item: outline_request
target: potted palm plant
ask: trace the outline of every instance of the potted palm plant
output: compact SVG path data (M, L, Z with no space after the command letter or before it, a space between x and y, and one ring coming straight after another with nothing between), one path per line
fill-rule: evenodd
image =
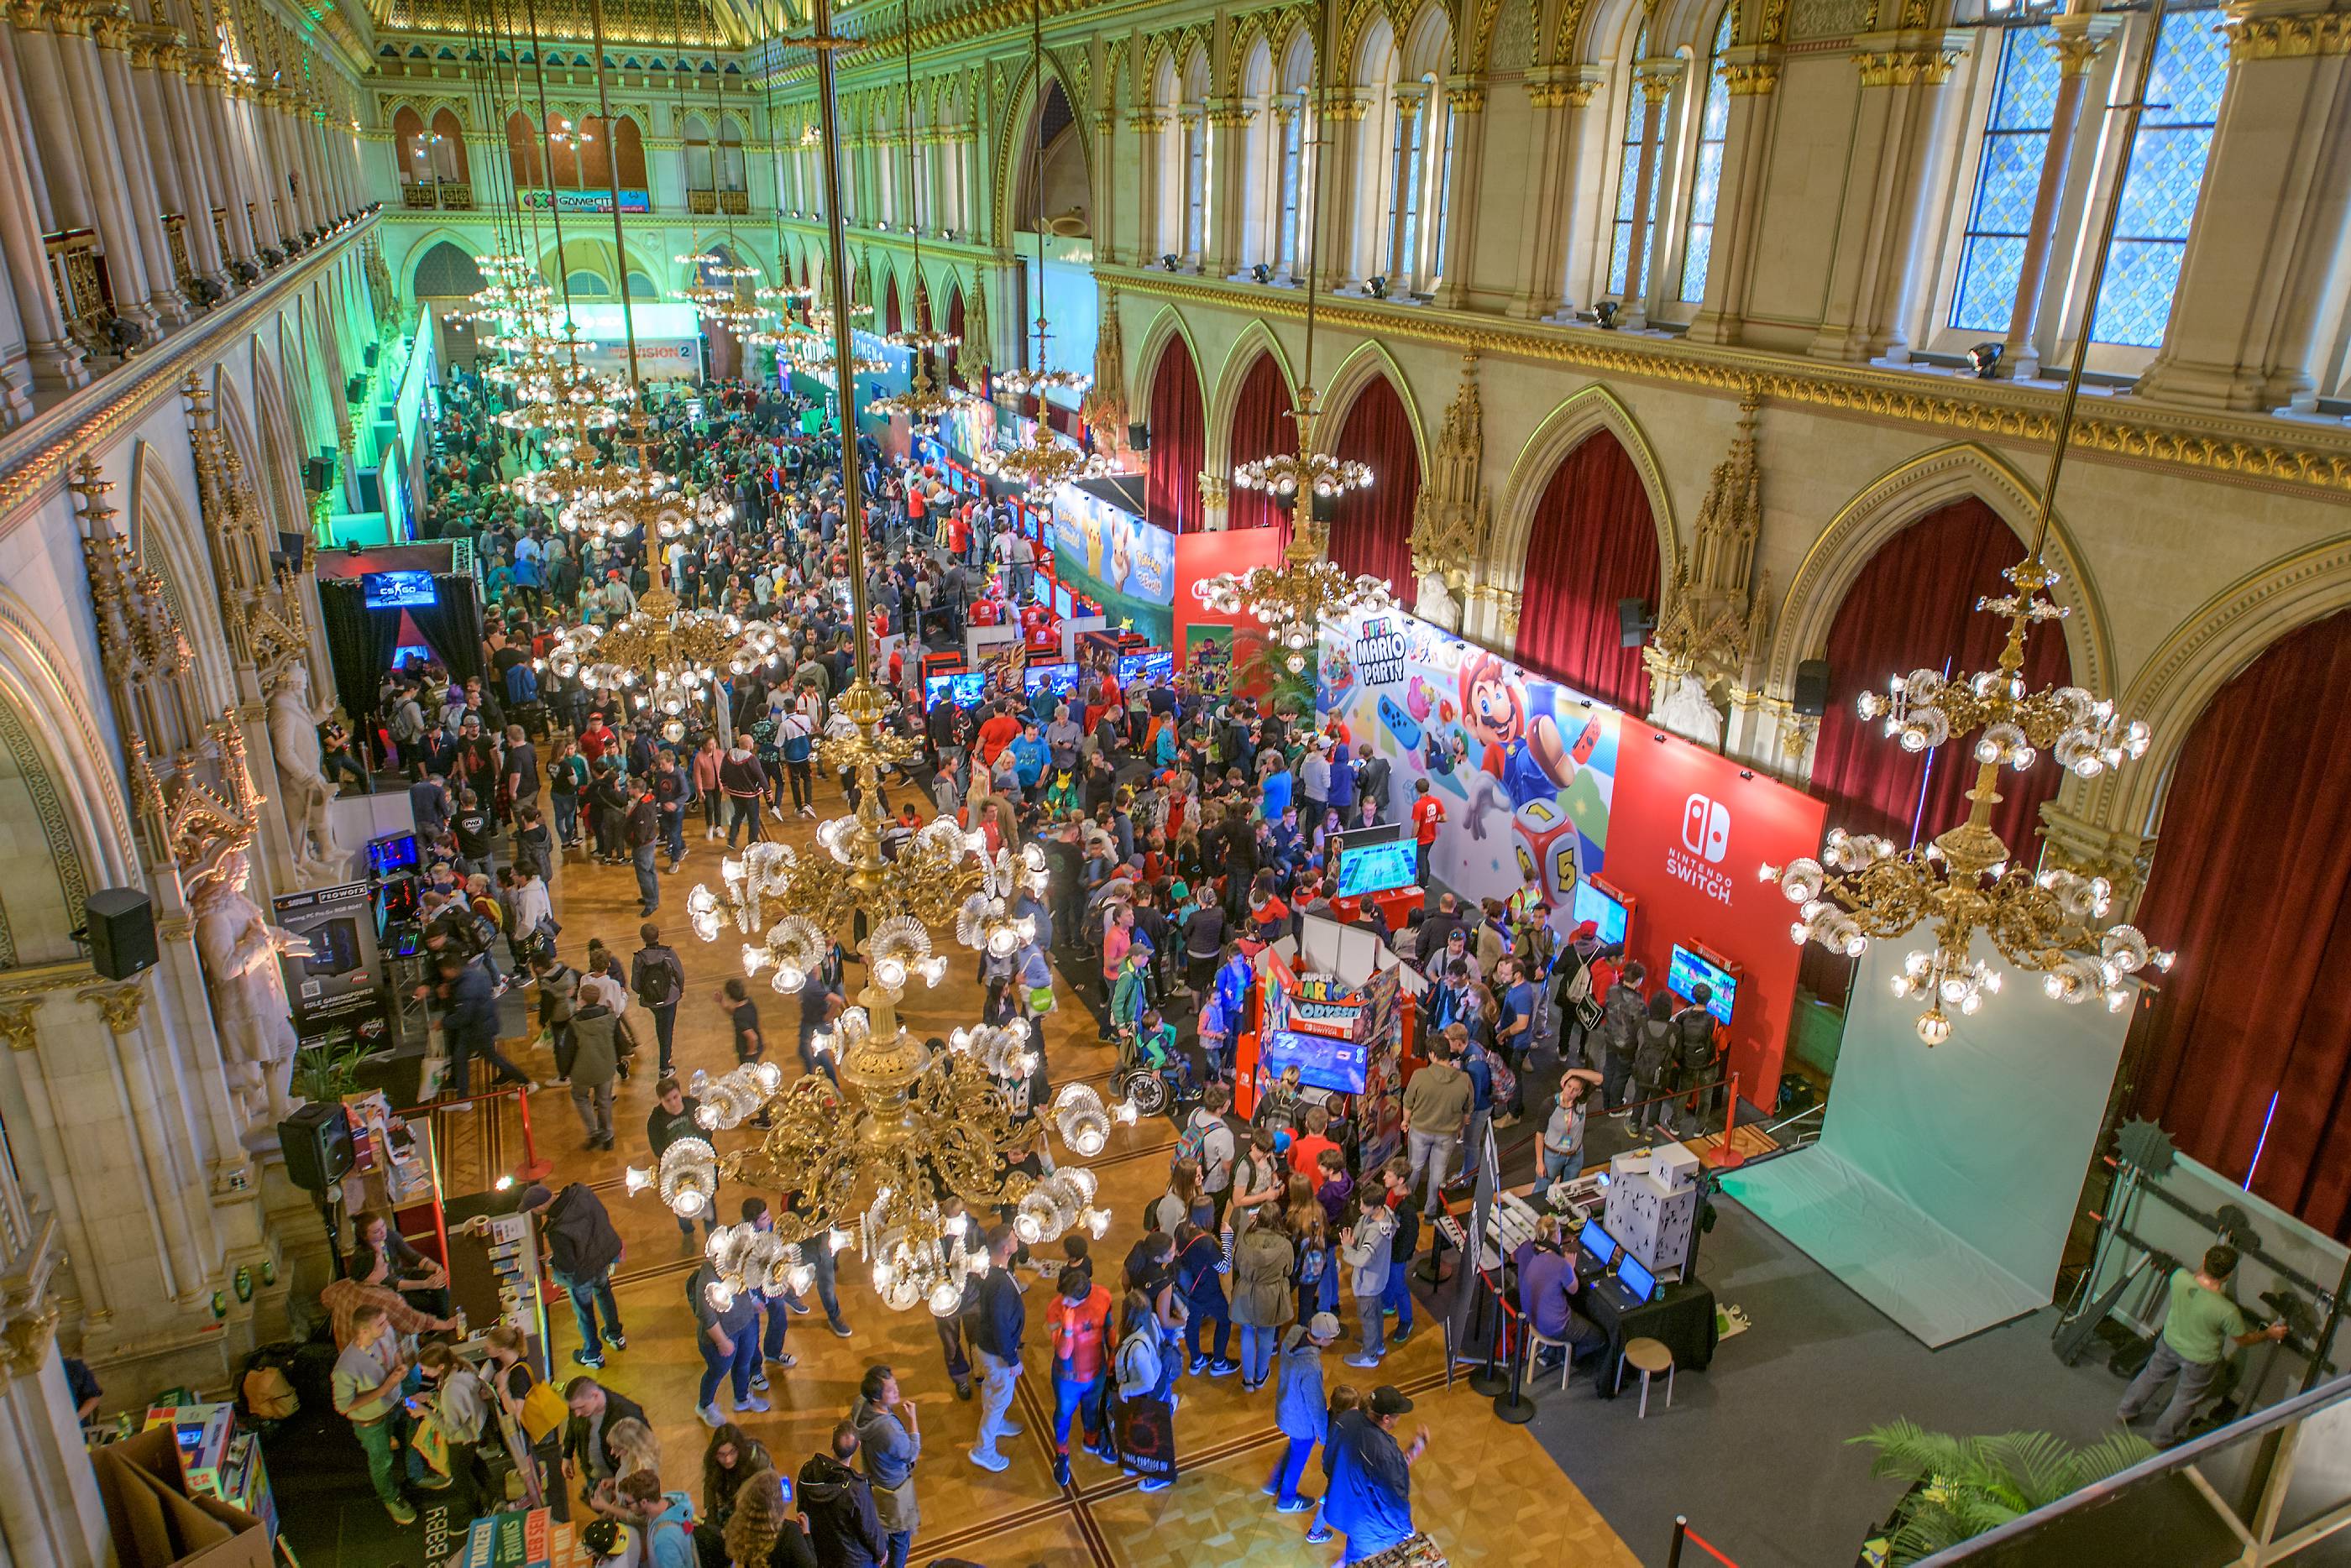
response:
M2136 1433L2117 1431L2078 1448L2044 1432L2019 1431L1987 1437L1960 1437L1928 1431L1905 1418L1869 1428L1848 1442L1876 1448L1872 1474L1911 1483L1884 1534L1889 1565L1910 1564L1992 1529L2141 1461L2158 1450Z

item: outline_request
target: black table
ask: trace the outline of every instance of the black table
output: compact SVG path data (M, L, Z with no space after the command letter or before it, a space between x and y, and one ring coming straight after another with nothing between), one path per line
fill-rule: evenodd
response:
M1595 1368L1596 1388L1602 1398L1614 1397L1625 1346L1636 1337L1656 1340L1671 1352L1677 1370L1704 1370L1709 1364L1718 1341L1715 1296L1701 1280L1690 1280L1664 1285L1649 1303L1625 1308L1613 1281L1602 1282L1579 1293L1579 1308L1608 1335L1607 1348Z

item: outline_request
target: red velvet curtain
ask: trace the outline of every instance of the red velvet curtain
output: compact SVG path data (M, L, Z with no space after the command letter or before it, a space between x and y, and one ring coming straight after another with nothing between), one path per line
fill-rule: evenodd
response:
M1855 704L1863 690L1884 691L1890 677L1925 667L1957 674L1994 669L2006 638L2006 620L1973 608L1977 598L2010 591L2001 571L2022 559L2026 545L1990 506L1972 497L1928 513L1880 547L1858 575L1832 623L1823 657L1830 666L1829 701L1817 737L1810 789L1829 802L1828 826L1885 836L1900 847L1938 834L1966 817L1977 768L1958 737L1928 753L1909 753L1884 733L1882 721L1861 720ZM1991 825L2014 852L2034 859L2041 805L2056 794L2063 774L2047 759L2022 774L2003 770ZM2044 622L2027 639L2024 674L2031 690L2069 682L2070 662L2061 628ZM1841 1003L1850 988L1853 962L1810 943L1804 948L1799 982L1833 1003Z
M966 329L966 315L963 296L960 288L951 289L945 322L945 330L959 338ZM949 346L939 350L937 369L943 382L951 384L955 376L959 346Z
M1199 531L1204 525L1204 505L1199 497L1198 477L1205 462L1205 412L1198 373L1181 337L1171 337L1162 352L1153 376L1148 408L1150 440L1145 492L1146 521L1175 533Z
M898 333L904 329L899 292L893 276L888 280L886 288L885 322L884 332L890 334Z
M2337 615L2281 639L2216 697L2184 740L2167 794L2148 887L2137 916L2151 942L2179 951L2148 1019L2154 1054L2137 1090L2139 1113L2161 1122L2186 1153L2235 1180L2253 1170L2252 1190L2323 1231L2351 1236L2351 761L2330 741L2351 715L2351 615Z
M1330 533L1329 557L1351 575L1366 575L1388 581L1400 605L1410 609L1416 601L1417 579L1413 571L1409 541L1415 507L1423 483L1410 415L1384 375L1370 382L1349 408L1332 449L1337 457L1364 462L1373 471L1374 482L1368 490L1350 492L1340 499Z
M1234 468L1253 460L1297 451L1297 437L1290 393L1272 356L1260 350L1242 381L1236 404L1229 452ZM1237 484L1230 485L1227 526L1236 529L1286 525L1290 504L1265 492L1245 489Z
M1636 597L1655 609L1661 593L1661 570L1653 517L1638 472L1614 436L1601 430L1571 452L1555 471L1535 510L1527 557L1516 656L1522 664L1636 715L1646 713L1648 682L1638 648L1623 648L1618 600Z

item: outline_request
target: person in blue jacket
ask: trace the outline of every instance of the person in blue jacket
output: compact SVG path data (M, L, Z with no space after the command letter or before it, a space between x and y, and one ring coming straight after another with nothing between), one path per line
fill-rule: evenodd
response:
M1428 1446L1428 1430L1421 1427L1407 1448L1399 1445L1394 1434L1400 1417L1415 1408L1412 1401L1393 1386L1380 1386L1364 1411L1333 1424L1329 1437L1334 1464L1322 1517L1329 1528L1348 1537L1342 1563L1354 1563L1398 1545L1413 1534L1409 1471Z
M1339 1320L1330 1313L1316 1313L1306 1324L1292 1324L1284 1333L1278 1366L1277 1424L1288 1443L1264 1489L1277 1499L1277 1511L1287 1513L1305 1511L1312 1504L1299 1493L1299 1484L1315 1444L1328 1440L1330 1421L1323 1385L1322 1357L1341 1333Z

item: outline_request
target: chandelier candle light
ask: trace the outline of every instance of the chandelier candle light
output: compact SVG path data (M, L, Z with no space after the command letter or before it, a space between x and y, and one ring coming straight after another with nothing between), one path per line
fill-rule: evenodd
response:
M684 738L684 714L713 701L726 680L778 662L785 638L772 623L746 622L728 613L684 610L672 592L657 586L640 597L636 610L608 627L573 626L559 631L545 662L564 679L577 678L591 689L620 690L637 709L651 707L659 713L663 735L674 745ZM722 732L726 719L721 701L718 715Z
M2131 1002L2129 977L2150 966L2168 971L2174 959L2130 924L2105 925L2114 891L2106 878L2053 867L2036 871L2018 862L1991 825L2001 770L2027 771L2045 754L2085 780L2146 754L2152 737L2144 722L2124 720L2113 703L2071 685L2029 692L2022 675L2026 639L2033 628L2067 612L2043 596L2059 577L2043 561L2057 483L2067 451L2091 333L2078 333L2029 555L2004 573L2012 591L1978 599L1976 609L2008 618L2008 633L1995 670L1951 679L1924 668L1859 696L1858 711L1908 753L1924 753L1970 733L1977 772L1967 818L1925 843L1901 851L1881 836L1830 832L1823 857L1761 869L1799 909L1792 937L1855 957L1876 938L1892 938L1931 926L1931 945L1908 951L1892 990L1927 1003L1916 1031L1929 1047L1949 1039L1953 1014L1971 1015L2000 988L2001 972L1973 952L1979 934L2013 968L2041 974L2048 997L2074 1004L2100 997L2113 1012ZM2085 297L2098 298L2156 51L2141 52L2131 102L2122 105L2122 170L2109 193ZM2154 0L2149 36L2160 24L2164 0Z
M871 680L872 643L858 639L855 678L834 708L849 727L821 743L821 763L856 777L856 808L819 826L811 851L767 842L724 864L724 893L697 886L687 902L697 937L714 942L730 927L745 938L743 967L787 995L803 989L841 940L857 944L867 975L852 1006L813 1044L835 1061L839 1084L815 1074L786 1083L774 1066L757 1063L696 1084L702 1128L713 1135L764 1120L757 1143L722 1152L706 1136L672 1143L656 1167L628 1171L631 1193L652 1189L680 1217L704 1214L723 1179L789 1194L768 1233L735 1226L713 1232L707 1251L719 1276L708 1293L724 1305L740 1290L806 1284L810 1248L859 1249L885 1304L949 1316L960 1308L965 1278L990 1267L985 1249L972 1244L973 1216L1009 1207L1018 1232L1033 1246L1081 1226L1100 1237L1109 1226L1092 1172L1069 1166L1035 1179L1015 1165L1044 1141L1047 1116L1071 1151L1086 1158L1105 1148L1113 1122L1136 1119L1132 1101L1111 1108L1090 1085L1067 1085L1050 1106L1018 1110L998 1086L1034 1070L1028 1025L955 1027L936 1050L905 1028L897 1008L911 988L937 986L948 969L931 930L949 926L961 944L1008 956L1035 937L1035 922L1013 912L1014 899L1044 886L1044 857L1035 845L987 853L984 837L943 816L928 824L884 859L881 775L913 757L914 744L884 728L890 701ZM847 273L837 161L828 153L825 172L836 364L854 363L843 295ZM860 474L852 460L841 470L855 625L866 625ZM839 146L830 1L820 0L813 39L826 148ZM854 430L854 377L841 387L841 428Z

